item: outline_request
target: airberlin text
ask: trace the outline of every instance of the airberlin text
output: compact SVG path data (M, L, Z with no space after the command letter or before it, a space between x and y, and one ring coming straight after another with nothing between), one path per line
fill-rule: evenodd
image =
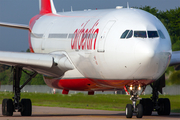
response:
M99 31L98 27L96 30L95 27L99 24L99 20L96 21L92 28L88 29L85 29L86 25L91 21L89 19L87 22L82 24L81 27L83 28L79 29L76 29L74 33L74 37L71 40L71 49L82 50L80 49L85 50L93 50L93 49L95 50L96 45L96 41Z

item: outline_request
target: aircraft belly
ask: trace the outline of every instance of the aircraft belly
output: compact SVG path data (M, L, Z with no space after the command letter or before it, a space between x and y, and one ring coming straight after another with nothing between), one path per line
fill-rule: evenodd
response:
M100 91L117 90L121 90L123 89L125 85L138 85L145 86L155 81L153 80L121 80L103 80L97 79L79 78L70 78L62 79L64 78L59 79L55 79L49 78L44 77L44 79L47 85L50 87L58 89L76 90L79 91Z

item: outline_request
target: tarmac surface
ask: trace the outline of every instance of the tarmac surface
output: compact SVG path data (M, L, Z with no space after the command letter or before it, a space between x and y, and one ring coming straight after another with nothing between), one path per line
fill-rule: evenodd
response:
M124 120L126 119L125 112L123 111L113 111L99 110L81 109L66 108L54 107L47 107L33 106L33 109L32 116L28 117L22 117L18 112L13 115L12 117L8 117L2 116L2 112L0 111L0 120ZM171 115L169 116L158 116L156 112L155 113L154 111L152 116L143 116L143 118L141 119L140 120L164 120L164 119L169 120L180 120L180 113L171 113ZM136 118L136 116L133 116L133 120L135 119L139 120L139 119ZM0 110L1 110L1 104L0 106Z

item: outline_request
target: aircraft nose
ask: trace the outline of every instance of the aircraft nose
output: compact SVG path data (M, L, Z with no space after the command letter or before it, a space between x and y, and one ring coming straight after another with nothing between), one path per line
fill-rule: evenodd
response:
M149 44L142 42L140 42L136 45L135 50L135 60L140 64L148 64L151 60L154 56L155 57L157 50L154 46L154 45Z
M159 77L163 73L166 68L168 64L169 55L170 53L164 50L163 44L164 43L160 44L160 41L156 40L149 40L147 41L142 41L138 42L134 48L135 55L134 58L135 56L136 65L138 65L139 66L134 75L139 75L138 78L149 78L147 77L151 78L149 79ZM139 77L140 76L142 77Z
M135 56L136 65L138 65L139 66L135 73L134 74L137 78L141 79L143 78L147 78L151 79L155 77L154 75L159 72L160 69L159 69L161 65L159 56L158 55L160 54L160 50L158 48L156 44L149 43L142 41L137 44L136 44L135 48L134 52L135 50L134 58Z

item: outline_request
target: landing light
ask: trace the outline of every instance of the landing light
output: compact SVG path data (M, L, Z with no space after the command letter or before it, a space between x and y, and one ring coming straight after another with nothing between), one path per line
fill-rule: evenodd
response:
M116 9L122 9L124 7L122 6L116 6Z
M130 87L130 90L134 89L133 88L132 84Z

